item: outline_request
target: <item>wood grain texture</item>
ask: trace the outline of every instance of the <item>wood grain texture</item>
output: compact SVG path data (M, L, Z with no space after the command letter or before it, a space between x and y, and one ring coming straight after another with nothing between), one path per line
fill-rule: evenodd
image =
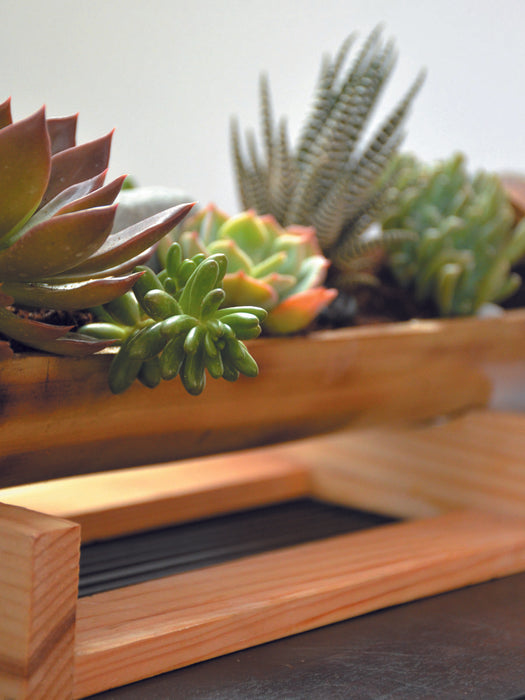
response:
M311 491L328 501L396 517L417 518L440 514L455 508L474 508L496 513L525 516L525 414L518 414L481 411L474 412L443 424L408 430L374 430L358 432L345 432L293 445L287 449L290 459L309 471L312 480Z
M77 522L81 525L82 541L113 537L139 530L145 530L302 497L307 494L310 482L308 472L300 465L283 456L274 447L227 455L182 461L169 464L54 480L0 490L0 501L26 507Z
M393 430L351 430L289 444L220 456L33 484L0 490L0 500L73 520L81 524L83 541L127 533L290 499L310 496L347 506L402 518L417 518L440 514L454 508L474 508L519 516L525 514L525 414L476 411L441 424Z
M387 526L288 549L81 599L78 606L74 696L78 698L192 663L391 605L519 571L525 569L525 521L470 511L453 513L427 520Z
M96 471L155 463L274 443L327 432L344 427L413 422L486 405L493 391L493 374L487 374L486 365L497 366L525 359L525 310L508 312L500 318L410 322L314 333L304 337L257 339L250 346L261 368L258 379L241 378L236 384L212 380L201 397L189 397L177 381L165 382L152 392L138 384L121 396L111 396L106 383L110 357L105 355L82 359L35 356L21 356L0 365L0 487Z
M78 583L78 566L80 547L80 529L78 525L17 507L0 504L0 698L21 700L65 700L72 697L74 638Z

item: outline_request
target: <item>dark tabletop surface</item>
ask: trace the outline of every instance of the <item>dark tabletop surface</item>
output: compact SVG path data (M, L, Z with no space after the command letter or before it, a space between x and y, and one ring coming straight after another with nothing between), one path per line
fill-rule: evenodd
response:
M99 700L307 700L341 699L362 700L457 700L508 700L525 697L525 573L524 573L377 612L226 656L93 696Z

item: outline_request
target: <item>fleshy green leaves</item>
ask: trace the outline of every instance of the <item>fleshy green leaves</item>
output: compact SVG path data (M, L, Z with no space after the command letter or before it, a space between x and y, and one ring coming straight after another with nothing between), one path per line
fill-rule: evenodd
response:
M388 263L400 284L410 290L418 304L432 303L441 316L473 315L484 303L502 301L517 290L521 282L519 276L511 271L512 265L525 254L525 221L514 227L514 215L503 188L497 176L482 172L472 176L467 173L463 156L457 154L433 167L428 167L407 156L402 159L399 179L390 191L391 207L383 225L387 235L391 230L395 235L391 244ZM410 232L412 236L402 236L403 232Z
M326 289L323 285L329 261L321 254L313 227L291 226L284 230L271 215L260 217L250 210L229 218L212 204L183 223L178 238L185 255L189 257L199 252L207 254L223 254L227 260L227 270L222 283L226 296L225 304L230 306L249 305L260 306L268 311L268 319L263 323L266 331L276 334L295 333L308 327L324 307L334 299L335 291ZM315 289L315 294L304 294ZM271 321L276 313L276 323Z
M110 389L115 393L124 392L137 378L146 386L152 388L162 380L171 380L178 376L187 392L195 396L202 392L206 383L206 372L213 378L234 381L242 374L254 378L258 372L257 364L242 341L257 337L261 332L261 322L266 318L266 311L259 307L223 308L225 294L221 286L226 271L227 259L220 253L207 258L199 253L190 259L183 259L181 246L175 242L168 251L167 266L158 276L148 267L140 268L141 277L137 279L133 291L101 308L94 309L99 321L86 326L80 331L101 339L113 339L122 345L112 363L109 376Z

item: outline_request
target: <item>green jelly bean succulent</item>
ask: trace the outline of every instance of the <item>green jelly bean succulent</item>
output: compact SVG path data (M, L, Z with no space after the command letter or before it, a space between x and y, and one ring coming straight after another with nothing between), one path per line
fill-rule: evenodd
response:
M458 154L430 168L409 155L401 158L401 171L395 186L390 191L390 210L383 223L386 231L401 231L409 234L389 248L388 264L399 283L412 291L418 303L432 303L441 316L456 316L473 314L486 302L498 303L514 293L521 283L520 277L511 270L513 264L525 255L525 220L515 226L513 209L497 175L481 171L474 175L468 173L463 155Z
M243 152L237 121L232 120L231 135L234 166L239 197L244 208L253 208L259 215L271 213L282 226L296 224L315 227L323 254L332 262L330 272L337 286L347 286L364 281L362 256L368 256L371 246L362 240L372 221L376 222L384 206L386 187L384 177L402 139L405 117L423 79L421 74L398 105L369 137L370 117L395 65L395 51L392 41L384 42L378 27L371 33L349 67L345 69L345 62L356 37L352 36L345 41L334 59L324 58L312 108L308 114L295 149L289 143L286 119L282 118L278 125L274 121L267 78L263 76L260 83L261 121L263 153L258 152L252 131L247 133L247 152Z
M83 327L81 332L97 338L113 340L121 346L110 367L109 384L113 393L123 393L137 377L146 387L154 388L162 379L171 380L179 375L185 390L194 396L203 392L206 381L206 370L211 377L235 381L242 374L252 378L258 375L258 367L243 341L257 337L261 332L260 322L266 317L266 311L258 306L224 307L226 294L221 285L226 272L227 258L221 253L207 256L199 253L190 258L184 258L181 245L173 243L166 253L166 268L158 275L146 266L137 267L136 272L140 275L131 291L108 304L94 309L98 321Z
M264 331L274 334L288 334L300 331L307 327L322 309L334 299L336 291L323 286L329 261L321 254L313 228L299 226L281 227L272 216L258 217L252 209L230 218L214 206L208 205L169 235L177 238L186 256L201 254L207 255L221 253L227 258L227 270L222 283L226 295L225 304L232 306L255 305L267 309L268 315L263 325ZM159 254L162 260L170 236L160 243Z
M89 143L76 146L76 116L47 120L44 107L26 119L13 122L9 99L0 108L0 335L34 348L65 355L82 355L94 352L108 343L70 332L70 328L31 320L16 313L16 309L48 309L72 311L106 303L130 290L138 277L133 268L150 255L152 246L186 215L193 205L187 204L172 208L122 230L113 230L116 207L114 202L124 181L123 176L104 186L109 158L112 133ZM5 340L0 349L8 346Z

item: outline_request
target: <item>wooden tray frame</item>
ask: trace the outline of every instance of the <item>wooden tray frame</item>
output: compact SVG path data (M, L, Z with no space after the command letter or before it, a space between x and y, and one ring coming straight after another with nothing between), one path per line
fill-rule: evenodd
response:
M495 420L502 436L525 426L524 418L509 415L498 418L487 412L426 430L382 435L337 435L284 447L267 448L245 453L5 489L0 494L0 551L3 555L0 570L0 698L79 698L156 674L374 610L525 570L525 498L508 510L506 498L487 499L487 463L482 478L466 477L468 470L461 462L453 476L443 476L439 458L403 488L405 495L425 484L428 492L448 478L449 501L442 500L440 509L427 498L434 516L344 535L77 599L80 539L85 541L306 496L363 506L363 476L369 471L363 445L369 445L369 460L378 460L379 444L395 445L388 466L396 475L406 474L406 455L416 454L421 443L440 444L449 463L451 448L457 457ZM384 486L377 486L377 473L371 475L367 492L376 510L389 511ZM525 472L512 465L506 476L509 493L523 492ZM392 509L409 515L413 498L400 505L399 494ZM492 469L501 472L501 453L495 445ZM82 493L82 510L74 509L72 494ZM523 439L512 446L516 456L523 448ZM359 455L360 467L353 466L352 455ZM470 507L442 513L466 504Z

